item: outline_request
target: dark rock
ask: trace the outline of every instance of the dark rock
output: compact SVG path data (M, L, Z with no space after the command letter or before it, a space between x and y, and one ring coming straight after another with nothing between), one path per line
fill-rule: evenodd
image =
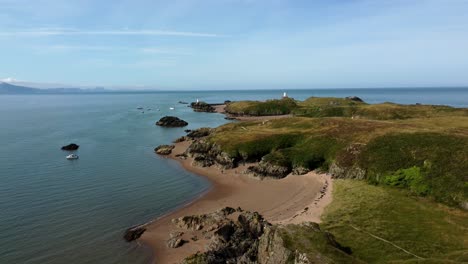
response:
M147 229L141 226L135 226L137 227L132 227L127 229L124 234L124 239L128 242L134 241L135 240L139 238L146 230Z
M157 154L162 155L168 155L172 153L172 150L176 147L173 145L161 145L157 147L154 150Z
M236 120L236 118L234 117L227 116L225 117L224 118L224 119L229 120Z
M364 102L362 99L356 96L349 96L347 97L346 98L346 99L357 102Z
M249 173L254 175L254 176L262 178L265 177L277 178L278 179L286 177L291 171L289 167L272 164L263 160L258 163L258 164L253 166L249 166L246 171L246 173Z
M229 169L233 168L237 166L237 161L233 158L230 157L227 153L223 152L219 146L211 143L203 139L199 139L192 142L192 144L187 148L186 152L188 156L194 158L193 165L205 167L216 165L224 169Z
M227 214L233 213L234 208L225 208L214 213L204 216L211 219L215 214L218 220L214 223L219 224L219 226L214 233L214 235L210 238L210 242L205 253L198 253L187 258L183 263L256 263L257 252L259 239L265 227L270 225L259 214L241 210L241 212L236 222L234 222L227 217Z
M234 233L235 229L232 223L229 223L222 226L215 231L214 234L221 237L225 242L229 241L230 238L233 233Z
M195 139L205 137L211 134L212 130L213 129L209 128L204 127L206 128L201 128L194 130L190 131L187 135L187 137L191 139Z
M64 146L61 147L62 150L71 151L77 150L79 147L80 146L74 143L71 143L71 144Z
M184 160L187 159L187 154L183 153L178 153L180 154L177 154L174 156Z
M188 104L188 102L182 101L177 102L180 104Z
M189 124L185 121L173 116L166 116L162 118L157 122L156 121L156 125L166 127L183 127L188 125Z
M195 112L205 112L212 113L216 112L215 108L211 105L205 102L192 102L190 106L192 107Z
M263 219L261 215L239 209L239 215L236 222L225 214L235 210L226 208L210 214L191 216L196 218L217 220L210 224L218 227L211 237L205 232L204 237L210 240L205 252L199 252L185 259L182 263L188 264L203 263L216 264L227 263L232 264L236 263L249 264L270 264L293 263L299 264L322 263L362 263L352 257L350 249L339 244L331 233L321 230L319 224L311 222L292 226L272 225ZM302 247L295 247L299 243ZM208 229L209 224L205 223Z
M193 130L189 129L185 129L184 132L187 133L191 132Z
M224 104L228 104L232 102L231 100L226 100L225 99Z

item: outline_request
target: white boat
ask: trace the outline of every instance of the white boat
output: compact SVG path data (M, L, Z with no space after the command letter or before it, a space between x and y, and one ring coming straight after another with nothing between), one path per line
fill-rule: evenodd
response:
M79 158L78 155L74 154L69 154L71 155L66 156L66 159L72 160L73 159L78 159Z
M168 108L171 110L172 110L176 109L173 107Z

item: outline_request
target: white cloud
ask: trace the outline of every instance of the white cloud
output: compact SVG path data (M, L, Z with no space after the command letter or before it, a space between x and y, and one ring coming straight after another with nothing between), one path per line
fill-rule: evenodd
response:
M14 78L8 77L6 78L0 79L0 82L13 83L18 82L20 81Z
M154 30L107 30L95 31L81 30L59 29L35 29L31 30L11 31L0 31L0 36L13 36L36 37L59 36L71 36L75 35L118 36L132 35L137 36L164 36L187 37L209 37L213 38L220 37L228 37L225 35L223 35L212 33L188 32L184 31Z

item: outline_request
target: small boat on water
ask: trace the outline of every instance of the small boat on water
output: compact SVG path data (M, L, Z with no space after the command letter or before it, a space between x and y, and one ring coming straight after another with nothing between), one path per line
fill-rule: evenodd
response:
M66 159L71 160L80 158L79 157L79 156L75 154L71 154L67 156L66 155Z
M141 110L145 108L142 107L137 107L137 110Z
M173 107L168 108L171 110L172 110L176 109Z

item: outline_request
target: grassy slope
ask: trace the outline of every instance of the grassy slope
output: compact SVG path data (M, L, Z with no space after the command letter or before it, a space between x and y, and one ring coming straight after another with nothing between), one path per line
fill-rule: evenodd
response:
M468 212L451 208L423 199L412 196L406 192L386 187L380 187L369 185L362 181L344 180L336 180L334 186L334 200L324 213L322 226L334 234L340 244L351 248L355 257L370 263L455 263L468 262ZM383 238L425 259L420 260L391 245L371 236L364 231ZM363 231L357 231L350 226L355 226Z
M366 179L375 184L386 184L411 190L421 195L429 195L444 203L456 205L468 199L468 181L466 173L468 169L468 117L454 117L445 117L384 121L342 118L308 118L300 117L253 122L231 123L218 128L210 140L218 145L232 157L241 160L258 160L262 158L275 164L292 167L301 166L311 169L321 168L327 170L333 162L345 168L357 166L367 171ZM361 146L357 154L349 151L350 146ZM406 170L415 167L415 170Z
M220 145L222 149L238 160L256 160L263 159L285 166L329 169L331 164L338 164L345 169L357 166L366 171L365 181L339 180L335 182L333 203L325 210L323 227L335 235L339 243L351 248L355 257L370 263L451 263L468 262L468 212L437 203L436 200L454 206L468 199L468 110L443 106L382 104L372 105L339 98L310 98L302 102L286 103L281 100L266 103L256 102L240 102L229 105L227 110L237 114L268 115L272 112L269 108L282 103L281 114L293 114L297 117L265 121L232 123L219 127L209 140ZM292 247L307 251L310 247L306 245L315 239L301 228L285 227ZM378 236L424 258L424 261L371 236L366 231ZM351 225L362 230L356 231Z
M452 115L450 116L468 116L468 109L462 109L445 106L421 105L402 105L390 103L374 104L368 104L347 99L341 98L312 97L302 101L298 101L288 98L276 100L269 100L264 102L256 101L243 101L230 103L226 108L226 112L236 115L249 115L258 116L288 114L293 114L297 116L314 117L350 117L380 120L389 120L415 118L422 118Z

